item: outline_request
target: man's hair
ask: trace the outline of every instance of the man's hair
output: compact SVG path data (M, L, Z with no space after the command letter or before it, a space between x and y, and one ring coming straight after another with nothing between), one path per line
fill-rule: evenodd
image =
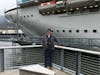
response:
M52 32L52 30L50 29L48 29L47 32L49 31Z

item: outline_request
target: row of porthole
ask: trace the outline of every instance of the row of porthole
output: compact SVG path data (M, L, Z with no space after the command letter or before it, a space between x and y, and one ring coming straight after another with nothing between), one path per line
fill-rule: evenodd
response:
M24 18L27 17L33 17L33 13L32 15L30 15L24 16L26 15L23 16ZM11 18L14 18L12 17L14 16L10 15ZM20 16L21 19L23 17L21 16Z
M76 30L77 33L81 32L79 31L81 30ZM84 30L85 33L89 32L87 31L89 30ZM93 30L94 33L98 32L96 31L98 30ZM73 30L69 30L70 34L72 31ZM62 30L62 32L67 32L64 30ZM58 29L57 32L60 32ZM33 17L33 13L31 16ZM26 16L29 17L29 15ZM52 32L54 32L53 29ZM11 15L11 17L12 17L12 16ZM24 17L25 19L25 16Z
M28 15L24 16L26 15L23 16L24 18L29 17L27 18L32 17L33 17L33 13L32 15ZM8 16L12 19L14 18L12 15ZM22 18L22 16L19 17Z
M24 16L24 18L27 17L31 17L29 16L33 17L33 14L31 15Z
M81 30L76 30L77 33L81 32L79 31ZM85 33L89 32L87 31L89 30L84 30ZM98 30L93 30L94 33L98 32L96 31ZM73 31L71 30L67 31L71 33ZM62 30L62 32L67 32L64 30ZM57 30L55 31L59 32L61 31ZM52 32L54 32L53 29Z

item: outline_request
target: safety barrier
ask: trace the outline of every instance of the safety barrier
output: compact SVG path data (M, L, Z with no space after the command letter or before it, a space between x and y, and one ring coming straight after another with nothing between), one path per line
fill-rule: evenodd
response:
M56 44L53 56L53 63L54 67L57 67L59 69L72 74L75 75L75 74L78 75L82 75L80 74L87 75L100 75L100 53L99 51L91 50L82 49L67 47L61 46L57 46ZM30 45L28 46L18 46L4 47L0 47L0 71L4 71L4 70L16 68L20 66L26 65L37 64L44 63L44 51L42 47L42 45Z

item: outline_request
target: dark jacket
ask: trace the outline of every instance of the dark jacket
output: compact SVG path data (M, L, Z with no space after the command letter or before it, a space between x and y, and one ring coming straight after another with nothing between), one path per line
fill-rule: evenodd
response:
M50 38L46 35L44 35L43 40L43 47L46 49L54 49L54 47L55 41L59 46L59 43L55 36L51 35Z

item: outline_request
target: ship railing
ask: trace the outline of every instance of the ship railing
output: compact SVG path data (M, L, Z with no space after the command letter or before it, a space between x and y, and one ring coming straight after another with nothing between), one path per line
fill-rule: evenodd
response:
M64 71L73 75L82 75L80 74L85 75L100 75L100 51L91 50L81 49L69 47L61 46L57 46L56 44L55 49L53 55L53 66L58 69ZM16 46L4 47L0 47L0 71L2 71L10 69L19 68L21 66L23 66L35 64L43 64L44 62L44 51L42 47L42 45L31 45L27 46Z
M58 37L58 39L61 45L69 47L73 47L84 48L100 48L100 38L70 38ZM43 37L33 37L33 41L37 43L37 44L41 44L43 42L41 41ZM31 36L31 38L32 38L32 37Z
M66 14L59 16L61 17L65 17L78 16L86 15L95 14L100 14L100 8L98 11L94 12L89 12L91 11L80 13L81 12L77 13L75 13L71 14L69 11L67 16Z

